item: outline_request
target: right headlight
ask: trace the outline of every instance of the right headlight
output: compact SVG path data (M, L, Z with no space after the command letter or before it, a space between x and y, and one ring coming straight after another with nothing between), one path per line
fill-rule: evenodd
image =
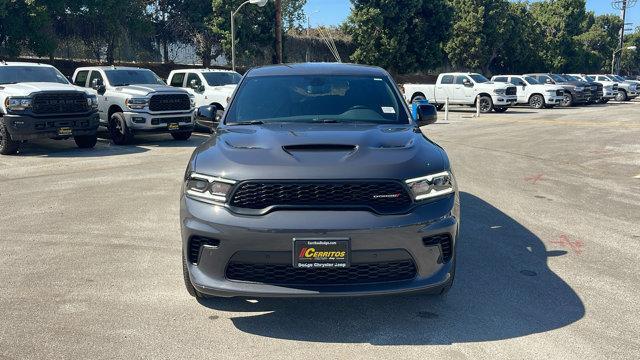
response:
M417 178L409 179L405 181L409 187L415 201L434 198L453 193L455 190L455 179L453 175L450 171L444 171L442 172Z
M31 107L32 105L32 99L28 97L7 97L5 100L5 106L7 110L12 111L23 111Z
M505 89L494 89L494 93L498 95L504 95L506 91Z
M575 87L575 91L580 92L584 91L584 87Z
M186 196L194 200L214 204L223 204L227 202L229 193L236 181L193 172L185 179L184 191Z

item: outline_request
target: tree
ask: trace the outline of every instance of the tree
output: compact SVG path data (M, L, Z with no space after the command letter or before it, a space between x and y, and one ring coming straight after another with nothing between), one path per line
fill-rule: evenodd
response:
M449 9L444 0L352 0L353 10L343 29L351 35L356 49L351 56L352 61L384 67L393 72L405 72L431 69L442 64L443 58L442 45L448 33L449 21Z
M581 69L586 72L598 72L602 71L609 72L611 67L611 58L613 53L618 46L618 38L620 29L622 25L622 21L618 16L612 15L601 15L596 17L591 11L587 16L584 26L587 30L574 38L581 47L582 53L581 62L575 64L577 68Z
M23 49L28 50L39 56L50 54L53 52L56 46L56 41L51 20L47 13L47 8L42 1L22 1L0 0L0 56L17 57Z

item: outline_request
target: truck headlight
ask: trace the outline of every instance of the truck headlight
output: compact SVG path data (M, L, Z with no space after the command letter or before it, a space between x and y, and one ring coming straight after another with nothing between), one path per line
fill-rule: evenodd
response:
M32 105L32 99L28 97L7 97L5 100L5 106L7 110L12 111L23 111L31 107Z
M504 95L506 90L504 89L495 89L494 92L495 94L500 95Z
M229 194L233 186L236 182L232 180L220 178L192 172L185 181L184 191L186 196L194 200L214 204L222 204L226 203Z
M149 101L147 98L130 98L125 100L125 104L128 108L133 109L143 109L148 105Z
M584 91L584 87L575 87L575 88L574 90L578 92L580 92Z
M89 107L93 110L97 110L98 108L98 104L97 97L94 95L89 95L87 98L87 102Z
M417 178L409 179L405 181L409 187L413 196L415 201L434 198L453 193L455 190L455 180L451 172L447 171L442 172Z
M191 94L189 95L191 108L194 108L196 104L195 103L195 96L194 96Z

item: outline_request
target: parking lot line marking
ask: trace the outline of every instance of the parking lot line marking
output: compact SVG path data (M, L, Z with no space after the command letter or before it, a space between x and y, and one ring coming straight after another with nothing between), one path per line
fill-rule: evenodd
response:
M640 179L640 174L639 174L634 177L634 178L639 179Z

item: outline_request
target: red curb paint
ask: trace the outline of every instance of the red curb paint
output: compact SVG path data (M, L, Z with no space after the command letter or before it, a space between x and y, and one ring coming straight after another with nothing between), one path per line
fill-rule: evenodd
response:
M535 174L537 175L532 175L524 178L525 181L530 182L530 183L535 185L538 181L542 180L544 176L544 174Z
M551 241L552 244L559 245L559 246L564 248L568 248L572 250L577 254L581 254L584 243L580 240L573 240L573 241L568 238L568 236L563 234L564 235L560 235L559 240L553 241Z

